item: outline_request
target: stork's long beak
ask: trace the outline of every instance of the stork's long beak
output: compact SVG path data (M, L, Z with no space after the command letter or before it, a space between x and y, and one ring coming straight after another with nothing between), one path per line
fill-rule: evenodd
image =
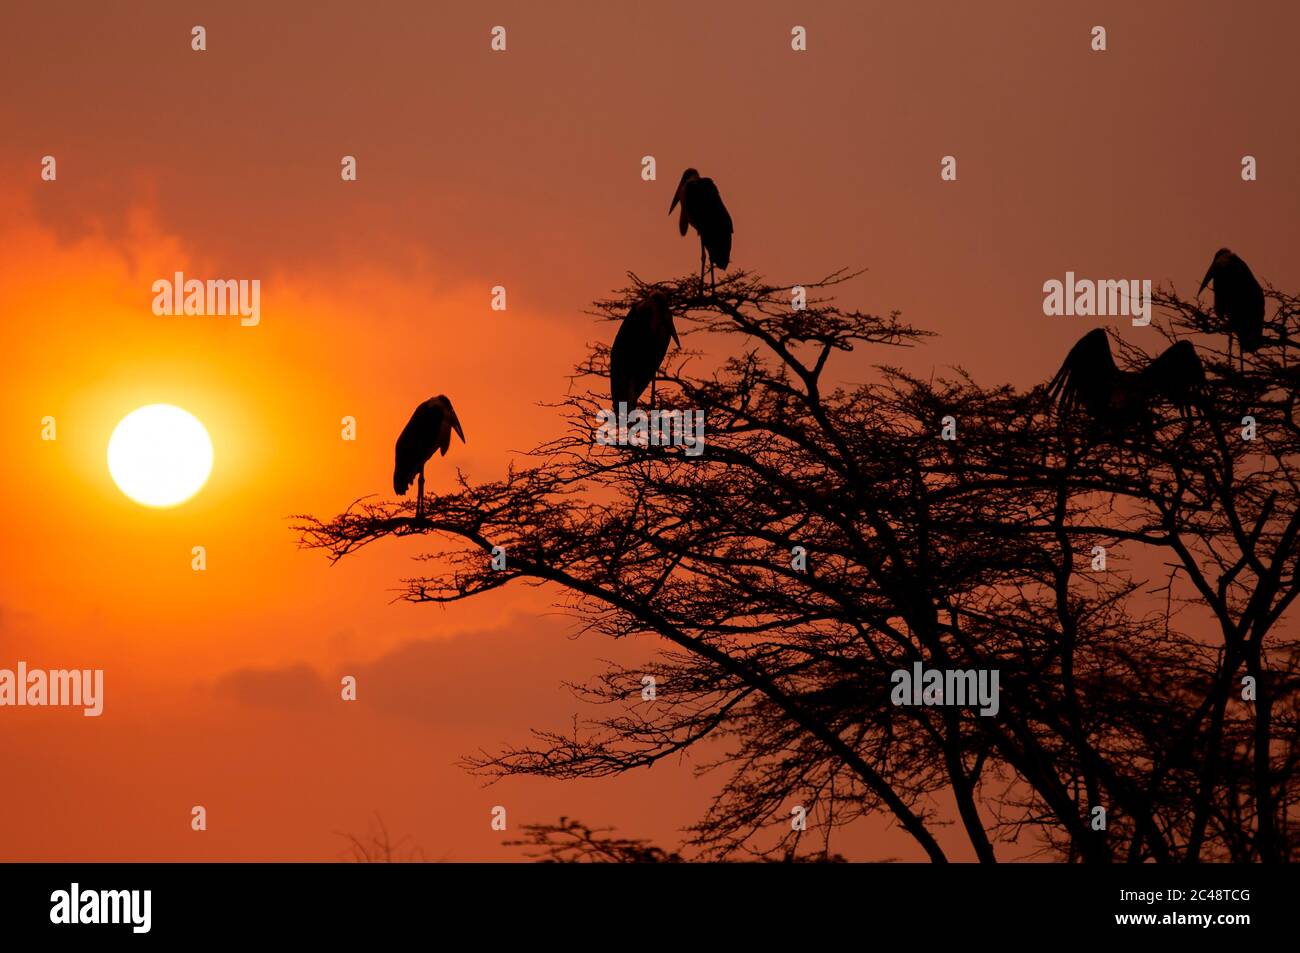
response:
M681 201L683 190L680 184L674 196L668 213L671 215L678 204Z
M676 331L675 328L670 326L670 333L672 338L680 350L681 344Z
M462 443L467 443L464 434L457 416L453 413L451 420L451 425L462 441Z
M1198 296L1201 294L1212 279L1215 269L1213 262L1207 271L1201 284L1198 290Z

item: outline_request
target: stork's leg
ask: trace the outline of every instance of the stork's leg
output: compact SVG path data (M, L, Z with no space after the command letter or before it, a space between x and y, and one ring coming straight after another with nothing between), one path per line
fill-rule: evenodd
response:
M651 386L652 393L651 402L651 407L652 409L657 406L656 391L656 387L657 373L656 376L652 377Z
M417 494L416 521L420 520L422 517L425 481L423 470L421 470L418 477Z
M706 251L702 236L701 238L700 244L701 252L700 287L700 292L703 296L704 286L705 258Z

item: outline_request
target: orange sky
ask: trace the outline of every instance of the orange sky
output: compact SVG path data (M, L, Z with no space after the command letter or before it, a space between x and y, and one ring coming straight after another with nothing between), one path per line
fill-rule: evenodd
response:
M671 766L615 781L579 785L513 781L485 790L453 764L459 756L567 724L576 704L557 683L596 671L615 646L567 638L572 624L547 612L546 594L520 589L444 610L389 602L419 544L385 545L335 567L297 549L288 516L334 513L359 496L386 493L394 439L417 402L439 391L453 396L469 440L429 469L431 491L448 488L453 463L475 480L499 477L515 452L555 433L560 421L536 403L562 395L587 342L612 336L581 309L621 283L625 270L656 278L694 269L698 246L679 237L666 211L680 169L690 164L716 179L737 223L733 261L783 282L810 280L842 266L869 268L844 291L849 304L903 316L942 335L915 353L855 353L837 372L854 381L880 360L926 369L962 363L984 382L1045 380L1088 323L1042 316L1042 282L1070 270L1085 276L1150 278L1192 292L1216 248L1231 245L1266 282L1300 289L1294 51L1300 9L1288 4L1215 3L815 3L494 4L284 4L8 4L0 19L0 338L6 356L0 434L4 572L0 577L0 663L106 668L106 714L0 708L0 852L4 859L332 859L375 812L437 859L513 857L487 825L491 805L506 804L512 825L570 815L669 843L705 806L712 784ZM193 501L172 510L145 510L113 487L103 459L108 435L125 412L153 401L180 404L208 424L217 454L212 480ZM263 321L152 315L152 281L180 270L192 276L260 278ZM852 832L844 849L854 857L918 856L908 840L882 826ZM360 676L357 704L334 702L340 673ZM190 805L208 806L209 831L189 831ZM1258 156L1259 182L1240 181L1240 157ZM509 51L491 53L488 30L505 24ZM1107 26L1109 51L1088 50L1092 25ZM342 155L358 157L359 181L339 181ZM958 157L958 182L939 181L942 155ZM792 24L808 28L808 52L788 49ZM509 311L488 309L495 284L507 286ZM57 157L58 181L39 181L43 155ZM192 25L207 27L208 51L190 51ZM190 570L191 546L208 548L207 572ZM659 182L639 178L644 154L657 157ZM356 443L338 438L343 415L358 419ZM57 418L58 441L40 441L43 416ZM1154 331L1125 328L1126 338L1155 347Z

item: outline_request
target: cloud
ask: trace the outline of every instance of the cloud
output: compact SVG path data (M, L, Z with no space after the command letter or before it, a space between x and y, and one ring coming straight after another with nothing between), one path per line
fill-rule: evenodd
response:
M239 669L220 677L213 686L217 692L248 705L302 710L322 707L329 697L329 691L320 675L305 664L299 663L285 668Z
M573 627L571 619L517 616L497 628L457 636L408 642L356 671L359 696L378 710L445 727L481 725L512 726L522 738L530 728L556 725L572 716L580 704L561 682L582 680L597 664L590 659L596 645L605 646L594 637L580 640L567 638Z
M581 683L604 667L598 658L646 657L650 645L615 645L597 636L573 639L574 621L564 617L530 617L520 615L495 628L453 636L409 641L370 662L345 665L325 676L304 662L274 668L242 668L221 676L213 685L217 693L246 705L303 711L318 710L337 701L339 680L345 675L356 676L358 705L366 710L410 720L441 730L451 729L477 743L494 744L504 735L522 740L532 728L561 728L585 706L564 683ZM481 730L492 728L490 738Z

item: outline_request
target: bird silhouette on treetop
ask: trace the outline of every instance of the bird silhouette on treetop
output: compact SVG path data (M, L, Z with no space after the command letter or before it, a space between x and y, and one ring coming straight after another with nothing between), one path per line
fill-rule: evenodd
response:
M1192 344L1187 340L1176 342L1138 371L1120 370L1113 358L1107 333L1102 329L1093 329L1077 342L1048 386L1048 393L1062 416L1070 416L1081 406L1098 426L1117 435L1138 425L1149 426L1155 400L1163 399L1178 409L1185 418L1200 401L1205 378L1203 366Z
M422 517L425 479L424 467L436 450L445 456L450 444L450 435L453 428L464 444L465 437L456 413L449 399L444 395L438 395L423 402L415 410L396 442L393 481L394 492L402 495L406 493L412 481L418 477L416 519Z
M1263 290L1244 260L1225 247L1216 253L1198 290L1198 296L1212 283L1215 312L1227 322L1230 336L1235 336L1243 354L1247 353L1256 351L1263 343L1265 303Z
M732 220L712 179L701 177L695 168L687 168L682 176L669 209L670 216L680 202L682 208L679 220L679 230L682 237L687 234L688 226L695 228L701 243L701 260L700 289L703 294L705 260L707 252L711 280L715 285L714 264L726 270L730 261L733 227Z
M621 402L630 410L634 408L648 385L652 390L651 405L655 403L654 382L668 349L669 339L681 346L675 327L672 310L667 295L661 290L655 289L633 304L621 324L610 350L610 384L613 409L617 414Z

